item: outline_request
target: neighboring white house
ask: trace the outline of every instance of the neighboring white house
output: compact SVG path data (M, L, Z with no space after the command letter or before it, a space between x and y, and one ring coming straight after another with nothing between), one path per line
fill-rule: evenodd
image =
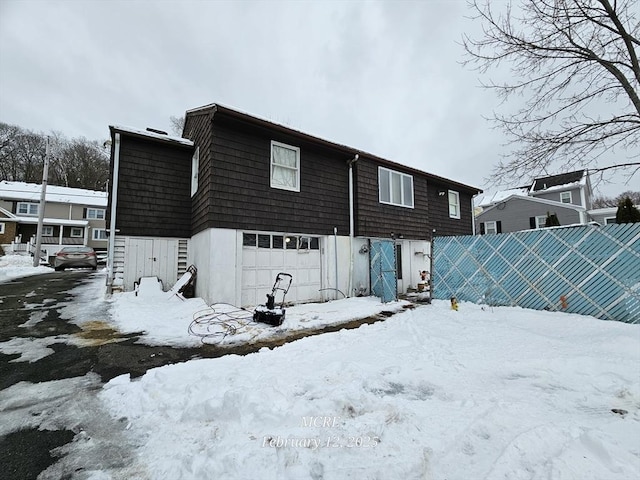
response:
M99 251L106 251L108 243L105 228L105 221L107 201L107 192L48 185L46 191L44 218L42 235L42 248L48 255L52 255L65 245L88 245ZM41 185L29 183L2 181L0 185L0 244L5 250L28 251L34 242L40 209Z

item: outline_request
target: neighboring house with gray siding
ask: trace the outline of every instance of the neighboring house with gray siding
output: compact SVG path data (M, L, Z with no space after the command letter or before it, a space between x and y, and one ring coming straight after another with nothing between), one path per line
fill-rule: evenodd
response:
M479 212L476 216L476 234L485 234L504 233L529 229L544 228L548 214L555 214L561 225L586 224L592 220L588 212L591 205L592 191L587 170L582 170L556 175L536 178L531 185L509 190L503 194L499 192L478 197L476 202Z
M477 226L477 232L481 234L504 233L545 227L547 213L556 214L561 225L587 224L587 214L585 209L581 207L528 196L513 195L486 209L476 218Z

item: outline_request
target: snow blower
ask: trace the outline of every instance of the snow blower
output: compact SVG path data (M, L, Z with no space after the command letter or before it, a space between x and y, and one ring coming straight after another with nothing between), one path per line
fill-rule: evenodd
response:
M292 275L282 272L277 274L272 290L271 294L267 294L267 300L266 305L260 305L256 307L253 316L254 321L268 324L274 326L278 326L283 323L285 316L285 308L284 310L285 297L292 283ZM279 309L275 307L275 298L278 291L282 291L282 298Z

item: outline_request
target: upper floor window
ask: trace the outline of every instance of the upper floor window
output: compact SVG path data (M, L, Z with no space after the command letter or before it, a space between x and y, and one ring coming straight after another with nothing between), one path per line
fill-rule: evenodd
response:
M199 164L199 147L197 147L192 158L192 168L191 191L191 197L197 192L198 188Z
M568 204L572 203L572 197L571 192L561 192L560 195L560 199L561 203L568 203Z
M17 213L20 215L37 216L39 212L39 203L19 202L17 205Z
M379 181L379 201L382 203L411 208L414 208L413 176L390 170L383 167L378 167Z
M88 219L97 220L101 220L105 219L105 210L103 209L87 208L86 213L86 218Z
M536 216L535 219L535 224L536 228L545 228L547 220L547 216L545 215L541 215L543 216Z
M448 193L449 217L452 218L460 219L460 202L459 193L455 191L449 190Z
M300 192L300 148L273 141L271 143L271 162L270 187Z

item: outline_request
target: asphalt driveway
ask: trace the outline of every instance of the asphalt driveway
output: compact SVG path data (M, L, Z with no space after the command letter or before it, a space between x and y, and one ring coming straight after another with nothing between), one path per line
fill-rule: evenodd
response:
M79 287L97 283L101 274L78 269L20 278L0 284L0 345L13 346L14 352L0 353L0 462L3 466L2 478L23 480L37 477L64 455L64 449L57 448L72 441L88 437L91 423L98 423L89 418L83 418L86 411L97 411L95 394L105 382L123 373L130 373L132 377L144 374L149 368L187 360L203 353L198 349L179 349L168 347L152 347L136 343L137 335L122 336L108 325L109 303L100 296L78 295ZM112 470L126 461L126 452L120 451L118 433L125 427L101 414L99 425L94 425L91 442L101 444L100 461ZM47 470L40 478L83 478L83 471L92 470L97 459L88 454L69 465ZM23 358L22 354L44 349L42 358ZM105 451L115 452L112 459L104 459Z

